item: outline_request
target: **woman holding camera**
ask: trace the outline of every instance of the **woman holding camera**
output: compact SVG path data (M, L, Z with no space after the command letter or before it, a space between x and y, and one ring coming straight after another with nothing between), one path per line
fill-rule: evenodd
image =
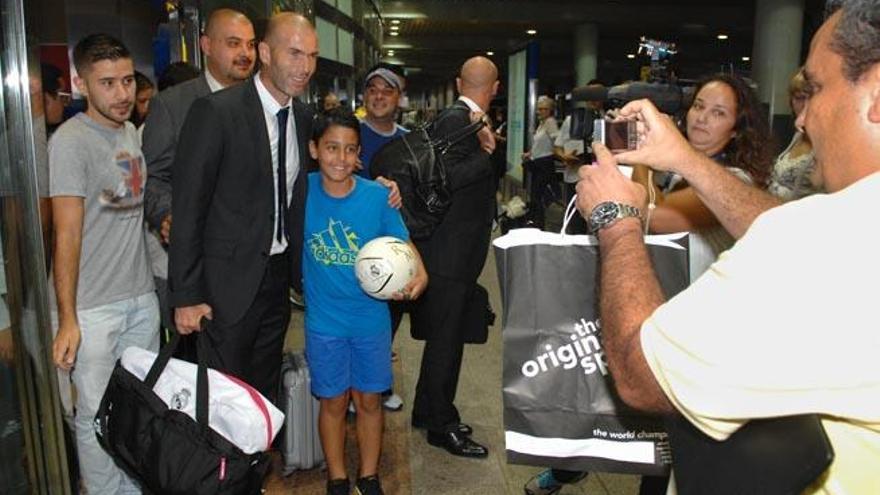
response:
M685 119L685 135L694 148L726 166L728 171L742 180L763 188L766 184L773 159L772 141L766 117L754 91L739 77L719 73L702 80L697 86ZM720 253L732 246L734 239L722 226L693 189L678 174L656 173L648 193L655 198L656 207L650 213L649 232L659 234L688 231L692 233L690 248L690 270L691 280L698 278L715 260ZM649 173L646 166L635 166L632 179L647 186Z

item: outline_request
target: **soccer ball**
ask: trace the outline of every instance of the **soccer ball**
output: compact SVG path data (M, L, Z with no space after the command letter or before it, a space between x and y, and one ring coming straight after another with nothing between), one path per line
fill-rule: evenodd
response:
M387 236L373 239L360 248L355 263L355 273L362 289L369 295L375 298L385 300L391 299L393 294L403 289L415 275L417 269L416 256L408 243L394 237Z

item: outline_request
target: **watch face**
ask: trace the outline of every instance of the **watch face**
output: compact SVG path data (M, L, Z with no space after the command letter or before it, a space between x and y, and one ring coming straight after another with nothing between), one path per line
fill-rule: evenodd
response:
M595 226L600 226L604 225L618 217L619 213L619 205L612 202L604 202L595 207L590 216L590 223Z

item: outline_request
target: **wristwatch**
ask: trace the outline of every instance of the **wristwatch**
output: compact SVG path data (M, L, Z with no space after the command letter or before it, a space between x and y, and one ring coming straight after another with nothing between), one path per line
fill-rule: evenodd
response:
M594 235L600 230L609 226L615 223L622 218L635 217L642 220L642 215L640 209L629 205L610 201L606 201L595 206L592 210L589 217L589 234Z

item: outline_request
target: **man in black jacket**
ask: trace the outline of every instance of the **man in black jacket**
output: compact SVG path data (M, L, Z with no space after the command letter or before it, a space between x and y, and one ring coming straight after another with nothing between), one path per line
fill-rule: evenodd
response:
M143 128L142 147L148 171L144 200L145 220L155 232L160 234L161 240L167 247L171 228L172 170L179 135L188 111L195 100L226 88L246 81L251 77L256 58L256 42L252 23L243 13L227 8L220 8L210 13L200 40L200 47L205 56L205 69L199 76L171 87L157 94L153 99ZM159 301L163 327L173 330L173 314L169 307L167 284L167 256L159 249L151 250L148 238L148 252L151 258ZM195 361L195 339L181 341L176 357Z
M301 261L308 144L313 116L306 106L294 99L305 91L315 69L318 53L318 39L312 24L301 15L285 12L270 18L264 40L258 46L261 68L252 80L195 101L182 129L173 169L172 215L174 219L170 247L170 297L178 331L183 334L199 331L201 318L212 320L206 334L211 350L210 365L244 379L272 400L277 394L284 337L290 316L288 287L301 288Z
M477 281L486 259L495 207L495 178L490 157L495 145L491 128L487 126L474 135L462 140L450 149L444 158L452 199L450 208L430 239L416 242L432 282L415 308L413 317L414 333L425 336L426 340L414 405L412 423L415 427L428 428L427 441L432 445L444 448L454 455L469 457L486 457L489 450L470 439L471 426L463 424L454 403L462 357L468 304L472 301ZM497 69L489 59L475 56L464 63L456 83L461 97L435 120L435 137L452 136L477 119L485 118L485 113L498 88Z

